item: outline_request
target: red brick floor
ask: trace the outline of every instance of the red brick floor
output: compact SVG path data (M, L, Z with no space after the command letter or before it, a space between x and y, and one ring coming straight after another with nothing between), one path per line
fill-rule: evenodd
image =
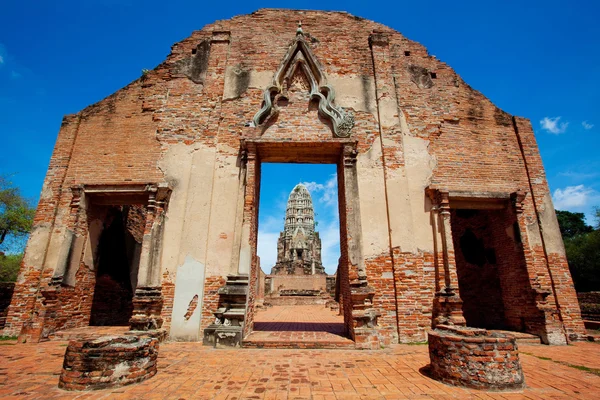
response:
M354 342L346 337L344 330L344 324L343 317L323 305L296 305L292 306L274 306L258 311L255 317L254 330L244 341L244 347L290 347L295 348L324 347L337 347L354 348Z
M527 388L516 392L487 392L447 386L422 375L419 370L428 364L427 346L395 345L387 349L375 351L343 350L227 349L215 349L195 343L165 343L160 346L158 373L155 377L142 383L111 390L78 393L62 391L56 387L67 342L47 342L39 344L4 344L0 346L0 399L227 399L231 400L254 399L515 399L597 399L600 392L600 376L553 361L565 360L572 364L591 366L600 364L600 343L577 343L571 346L554 347L544 346L522 346L522 352L529 353L521 356ZM537 357L549 357L553 359L545 360Z

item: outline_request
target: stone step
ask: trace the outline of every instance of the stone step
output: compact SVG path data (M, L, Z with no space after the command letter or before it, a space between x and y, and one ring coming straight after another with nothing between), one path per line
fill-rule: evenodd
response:
M273 297L264 299L264 304L267 305L267 304L275 306L282 305L323 305L323 309L328 300L318 297L314 297L290 296L288 297Z
M542 344L541 340L540 338L536 336L535 338L517 338L516 342L517 342L518 345L531 344L538 344L536 345Z
M255 348L259 349L263 348L274 349L356 349L355 342L349 339L324 341L284 340L258 340L249 339L242 342L242 348Z
M514 336L518 345L520 344L524 345L525 344L542 344L540 337L532 334L522 332L518 332L503 330L491 330L491 331L509 335Z

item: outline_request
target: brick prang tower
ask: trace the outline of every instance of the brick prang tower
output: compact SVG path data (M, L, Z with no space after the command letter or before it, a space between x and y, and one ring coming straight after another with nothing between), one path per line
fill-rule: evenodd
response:
M314 210L311 196L307 188L302 184L297 184L290 193L287 204L284 228L278 240L278 252L276 265L272 269L271 275L289 274L294 275L303 275L326 274L321 259L321 241L319 235L315 230Z

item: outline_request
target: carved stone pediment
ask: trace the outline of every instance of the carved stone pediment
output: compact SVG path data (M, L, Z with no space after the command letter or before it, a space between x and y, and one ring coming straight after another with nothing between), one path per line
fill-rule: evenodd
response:
M295 38L284 58L270 85L264 90L262 107L255 115L252 122L253 127L261 125L274 109L273 103L275 96L285 91L286 84L292 81L299 69L307 79L309 86L309 95L311 100L316 99L319 103L319 114L331 121L335 137L345 138L350 136L350 132L354 125L354 114L335 105L335 91L328 83L322 67L317 60L304 36L302 29L299 27Z

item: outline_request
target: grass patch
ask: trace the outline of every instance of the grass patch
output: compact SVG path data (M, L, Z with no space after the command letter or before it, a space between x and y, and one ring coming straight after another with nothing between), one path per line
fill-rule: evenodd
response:
M0 341L10 341L17 340L17 336L0 336Z
M427 345L429 343L426 341L422 341L424 342L415 342L405 343L406 345L415 346L423 345Z
M589 373L596 375L596 376L600 376L600 369L591 368L584 366L566 363L562 362L557 362L559 363L567 366L573 368Z
M566 362L560 361L556 361L548 357L538 356L532 353L525 352L521 352L519 353L529 355L539 359L547 361L551 361L555 363L567 366L571 368L578 369L578 370L593 374L593 375L600 376L600 369L597 369L584 366L580 365L571 364Z

